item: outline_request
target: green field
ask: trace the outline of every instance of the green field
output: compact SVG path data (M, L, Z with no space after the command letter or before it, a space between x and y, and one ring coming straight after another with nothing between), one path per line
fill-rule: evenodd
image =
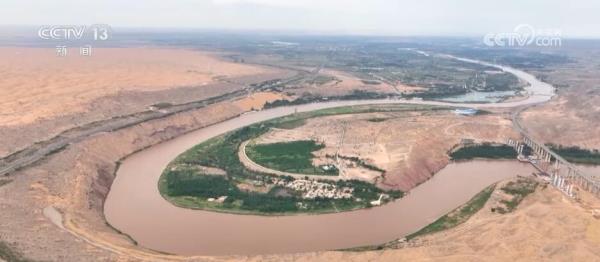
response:
M386 105L382 106L358 106L342 107L295 114L247 126L213 138L197 145L180 155L168 165L161 176L158 187L162 196L173 204L181 207L242 214L274 215L302 213L323 213L345 211L370 207L370 201L378 199L380 193L386 193L393 199L401 198L401 191L383 191L372 184L356 180L344 181L320 181L339 187L354 187L354 197L350 199L304 199L299 192L271 186L272 176L247 170L241 163L238 157L238 150L242 142L256 138L274 128L291 127L299 125L309 118L333 115L379 112L426 111L445 110L445 108L427 106ZM315 143L306 141L295 143L259 147L258 153L265 159L275 163L276 167L289 170L294 168L314 171L320 169L308 165L313 151L321 147ZM227 175L221 176L202 174L196 166L214 167L224 170ZM241 190L239 186L249 186L264 190L264 192ZM208 201L209 198L217 198L227 196L224 202ZM296 159L298 163L291 164L281 162L282 159ZM295 180L290 177L283 177L289 181Z
M311 140L307 141L299 141L264 144L249 144L246 148L246 153L251 160L258 164L275 170L293 173L297 173L311 175L338 175L338 170L335 168L326 171L319 167L312 165L313 153L314 152L324 148L324 145L318 144Z
M279 124L277 127L277 128L286 129L294 129L302 126L306 123L305 119L296 119L298 120L293 120L284 122Z
M560 145L549 144L550 149L558 154L566 160L572 163L600 165L600 151L596 149L586 149L580 148L576 146L572 147L567 147Z
M456 150L449 153L450 158L453 160L469 160L477 158L496 159L515 159L517 155L516 151L512 147L505 145L496 145L488 143L484 143L482 144L470 145L464 146Z
M515 210L518 205L522 202L524 198L535 191L539 183L533 179L529 178L520 178L515 181L511 181L501 188L502 191L507 194L513 197L509 200L502 200L500 201L504 206L495 207L491 210L502 214L511 212Z

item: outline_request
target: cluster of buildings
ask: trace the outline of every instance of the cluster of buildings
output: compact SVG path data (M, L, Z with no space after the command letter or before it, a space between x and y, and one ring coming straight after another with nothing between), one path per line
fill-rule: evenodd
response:
M303 193L302 197L306 199L322 198L337 199L348 199L353 197L353 193L354 189L349 187L345 187L339 188L335 185L311 180L297 179L289 182L281 179L275 179L274 184L295 190Z

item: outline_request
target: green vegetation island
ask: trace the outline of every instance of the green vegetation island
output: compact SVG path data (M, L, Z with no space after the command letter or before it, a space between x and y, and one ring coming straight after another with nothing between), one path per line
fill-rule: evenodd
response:
M326 170L311 164L312 152L322 147L313 141L297 141L289 143L279 143L260 145L252 145L246 150L250 157L258 163L278 170L299 172L307 175L304 180L286 176L277 176L251 171L244 167L238 156L239 146L245 141L254 139L274 128L294 128L303 125L305 120L310 118L334 115L382 112L403 112L446 110L449 108L421 105L369 105L367 106L350 106L299 113L247 126L210 139L197 145L180 155L169 164L162 174L158 184L161 195L174 205L186 208L241 214L268 215L288 215L304 213L326 213L346 211L372 207L372 202L379 200L378 204L384 204L404 196L402 191L384 191L372 184L357 180L341 180L337 181L310 179L312 174L337 176L337 169Z
M470 160L478 158L489 159L517 159L517 153L513 147L506 145L502 144L484 143L479 144L474 144L464 145L455 150L451 151L449 155L451 159L457 161Z

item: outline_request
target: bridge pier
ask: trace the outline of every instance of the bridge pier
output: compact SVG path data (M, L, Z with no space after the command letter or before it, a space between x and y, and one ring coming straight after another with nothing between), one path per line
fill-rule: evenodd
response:
M545 162L546 156L546 152L543 150L541 150L540 159L541 162Z
M559 175L559 179L558 188L562 190L562 189L564 182L565 178L564 177Z
M522 142L509 140L509 142L520 155L522 153L526 144L531 150L531 154L536 156L537 159L539 159L539 163L532 162L536 167L546 169L550 176L550 183L562 192L570 197L573 197L573 187L577 185L581 189L586 191L599 198L600 198L600 183L596 182L591 178L580 172L577 168L542 144L537 143L531 139L523 132L523 138Z
M525 145L520 143L520 141L518 144L517 142L518 148L518 153L521 154L523 153L524 146Z
M524 145L518 140L516 140L508 139L508 145L513 147L519 156L520 155L521 155L523 151Z
M590 184L587 180L586 182L585 180L583 188L587 191L590 191L591 187L590 189Z
M569 196L573 196L573 184L570 184L568 190L568 194Z

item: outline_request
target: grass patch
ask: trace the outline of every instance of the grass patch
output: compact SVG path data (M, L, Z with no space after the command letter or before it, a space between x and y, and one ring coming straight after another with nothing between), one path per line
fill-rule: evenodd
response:
M0 241L0 259L2 259L8 262L32 262L34 261L23 257L22 254L18 253L18 252L13 250L7 243Z
M305 119L295 119L297 120L292 120L281 123L277 126L278 128L285 129L294 129L302 126L306 123Z
M312 153L326 147L311 140L300 141L285 142L266 144L249 144L246 148L246 152L249 158L258 164L276 170L287 172L311 175L338 175L338 169L331 169L327 171L313 165L312 160L314 156Z
M497 145L489 143L482 143L484 144L467 145L449 153L450 158L453 160L469 160L477 158L496 159L513 159L517 157L517 153L512 146L505 145Z
M371 118L366 120L369 122L375 122L373 123L383 122L389 119L390 118Z
M173 104L168 102L159 102L161 103L154 104L151 106L156 108L159 109L163 109L168 108L173 106Z
M12 180L8 179L3 179L5 180L0 180L0 187L8 184L12 182Z
M223 176L205 175L198 175L188 170L184 171L174 171L170 173L171 178L167 182L167 188L170 195L175 197L192 195L194 196L206 198L214 198L229 195L235 193L239 190Z
M449 229L457 226L465 222L473 215L481 209L489 199L495 188L495 184L486 188L471 199L467 203L451 212L443 216L434 222L414 233L405 237L409 240L418 236L429 234Z
M318 75L312 79L308 79L307 82L309 84L319 85L323 85L333 81L334 81L338 80L334 77L326 75Z
M511 181L501 188L503 192L511 196L511 200L501 200L500 203L504 205L492 208L492 212L497 212L501 214L508 213L514 211L518 205L522 202L525 197L535 191L539 183L533 179L529 178L519 178L515 181Z
M550 149L558 154L566 160L572 163L600 165L600 151L596 149L584 149L576 146L570 147L566 147L561 145L547 144Z

